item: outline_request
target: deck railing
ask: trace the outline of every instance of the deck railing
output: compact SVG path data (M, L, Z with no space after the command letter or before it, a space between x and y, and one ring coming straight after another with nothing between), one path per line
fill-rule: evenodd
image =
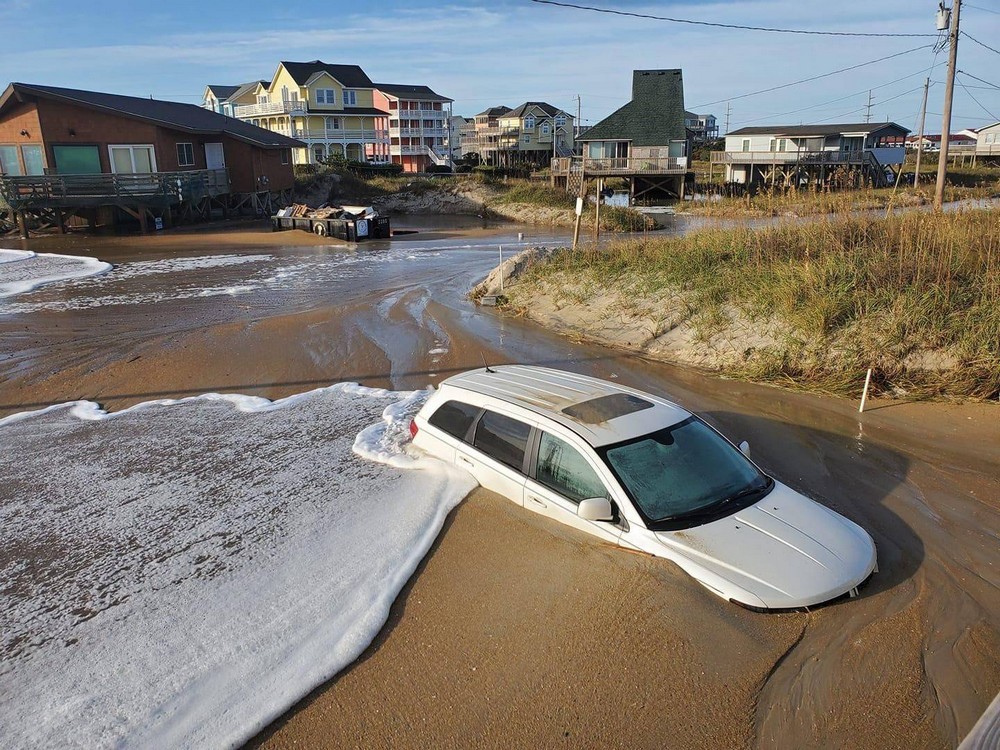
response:
M261 103L249 105L239 105L234 107L233 112L234 116L239 119L280 114L289 114L294 113L301 114L305 112L307 108L307 102L300 100L282 101Z
M330 129L316 128L310 129L294 128L287 131L292 137L309 140L336 141L357 141L375 143L389 143L389 133L385 130L351 129Z
M687 157L631 157L609 158L571 157L553 158L551 166L552 173L558 175L566 175L570 173L583 172L589 175L601 175L666 174L687 172Z
M710 158L712 164L786 164L790 163L809 164L864 164L868 158L865 154L871 151L881 164L901 164L905 156L905 149L901 147L883 147L874 149L863 149L840 151L713 151Z
M230 188L227 170L222 169L126 174L41 175L37 176L0 177L0 195L14 210L30 207L52 207L82 205L136 204L169 205L229 193Z

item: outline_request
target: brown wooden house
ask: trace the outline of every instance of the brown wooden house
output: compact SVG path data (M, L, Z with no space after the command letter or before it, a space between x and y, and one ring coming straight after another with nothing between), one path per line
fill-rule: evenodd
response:
M294 183L291 149L304 146L299 141L195 105L31 84L11 83L0 98L0 195L23 222L27 215L62 226L68 216L79 215L104 224L116 209L136 217L144 226L148 218L175 219L210 215L214 207L228 213L247 208L262 213L290 200Z

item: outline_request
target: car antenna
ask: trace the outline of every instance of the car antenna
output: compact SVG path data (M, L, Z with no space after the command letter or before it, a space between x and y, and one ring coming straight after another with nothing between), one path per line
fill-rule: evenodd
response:
M485 368L486 372L489 373L494 374L496 371L490 368L488 364L484 353L481 350L481 354Z

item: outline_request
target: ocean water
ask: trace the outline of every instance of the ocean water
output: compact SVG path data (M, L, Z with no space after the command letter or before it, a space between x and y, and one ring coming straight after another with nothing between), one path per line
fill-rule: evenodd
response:
M26 293L42 285L86 277L104 273L111 269L112 265L93 258L26 251L4 249L0 248L0 298Z
M349 664L367 647L386 620L389 607L437 536L447 515L475 485L470 476L435 460L406 454L409 419L427 397L426 391L396 392L341 383L273 402L253 397L211 394L177 401L153 401L108 415L91 402L64 404L0 419L0 712L4 747L232 747L240 745L308 692Z

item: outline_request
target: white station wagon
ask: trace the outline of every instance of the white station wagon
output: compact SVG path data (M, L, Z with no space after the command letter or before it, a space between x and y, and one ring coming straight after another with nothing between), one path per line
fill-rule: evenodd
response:
M619 546L670 559L712 592L736 604L759 611L805 608L849 594L853 596L876 569L876 550L872 538L860 526L765 475L746 455L749 447L745 442L738 448L698 417L662 398L583 375L538 367L499 366L456 375L443 381L410 424L414 447L469 471L481 485L533 510Z

